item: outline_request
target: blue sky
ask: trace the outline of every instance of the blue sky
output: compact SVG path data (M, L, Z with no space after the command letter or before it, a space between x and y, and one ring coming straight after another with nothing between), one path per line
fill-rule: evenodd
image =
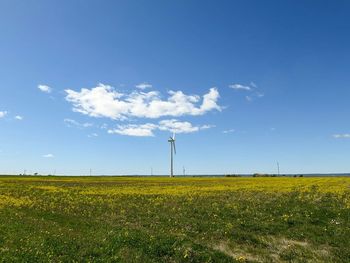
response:
M0 173L21 173L26 169L28 173L88 174L91 167L93 174L149 174L153 167L153 174L167 174L169 169L169 152L168 137L176 130L177 154L175 160L175 173L182 174L183 165L189 174L276 172L276 160L280 163L282 173L349 172L350 129L349 125L350 35L349 1L93 1L6 1L0 3Z

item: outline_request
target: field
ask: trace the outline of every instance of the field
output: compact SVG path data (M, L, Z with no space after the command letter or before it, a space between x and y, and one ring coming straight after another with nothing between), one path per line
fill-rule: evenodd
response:
M0 262L349 262L350 256L350 178L196 178L64 177L33 177L1 176L0 181Z

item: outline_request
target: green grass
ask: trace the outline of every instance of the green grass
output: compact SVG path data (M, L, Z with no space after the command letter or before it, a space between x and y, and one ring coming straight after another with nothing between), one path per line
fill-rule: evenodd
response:
M53 177L20 177L2 176L0 180L0 262L262 262L350 262L350 178L167 178Z

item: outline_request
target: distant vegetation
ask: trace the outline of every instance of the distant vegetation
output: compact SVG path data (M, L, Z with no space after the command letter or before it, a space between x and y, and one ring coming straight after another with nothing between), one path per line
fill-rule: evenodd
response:
M278 175L274 174L266 174L256 173L252 175L254 176L252 177L275 177Z
M251 176L254 177L275 177L286 176L286 175L270 174L263 174L259 173L255 173ZM303 175L302 174L296 175L297 174L293 175L289 175L287 176L298 177L303 177Z
M0 262L262 262L349 262L350 254L350 178L288 178L284 177L270 178L154 178L78 177L17 177L0 177Z
M225 177L241 177L241 175L235 174L226 174Z

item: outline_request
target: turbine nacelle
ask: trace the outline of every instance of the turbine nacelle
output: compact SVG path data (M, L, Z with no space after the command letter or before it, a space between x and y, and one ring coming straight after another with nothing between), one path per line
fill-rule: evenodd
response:
M168 142L175 142L175 134L174 132L172 137L170 136L168 140Z

